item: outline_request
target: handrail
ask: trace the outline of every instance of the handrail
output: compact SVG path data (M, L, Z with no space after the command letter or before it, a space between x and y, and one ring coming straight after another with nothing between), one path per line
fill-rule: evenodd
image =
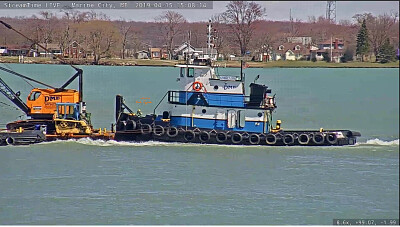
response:
M158 107L167 95L169 92L168 90L163 97L156 106L153 111L154 116L155 114L155 112Z

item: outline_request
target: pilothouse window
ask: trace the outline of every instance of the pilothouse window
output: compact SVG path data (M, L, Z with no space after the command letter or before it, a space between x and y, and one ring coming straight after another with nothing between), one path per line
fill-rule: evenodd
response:
M187 77L194 77L194 68L188 68L188 72Z

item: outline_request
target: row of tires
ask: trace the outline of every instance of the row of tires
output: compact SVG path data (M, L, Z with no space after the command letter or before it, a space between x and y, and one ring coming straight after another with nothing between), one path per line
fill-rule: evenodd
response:
M173 126L164 128L163 126L159 125L152 126L148 124L140 124L137 132L141 134L146 135L153 133L154 136L159 137L166 135L170 138L174 138L178 136L179 132L181 132L185 141L192 142L195 140L197 134L200 142L207 143L214 137L217 143L227 143L231 142L234 144L240 144L244 142L247 142L253 145L257 145L264 142L269 145L283 144L286 145L293 145L297 144L304 145L322 145L326 142L331 145L337 144L337 137L335 133L331 132L313 132L299 134L295 133L276 133L262 134L252 133L252 134L236 132L216 132L215 130L207 131L202 131L198 129L190 130L179 129ZM127 130L135 130L137 125L135 121L127 121L124 128Z
M15 140L14 137L11 136L7 136L9 137L0 138L0 145L13 145L15 144Z

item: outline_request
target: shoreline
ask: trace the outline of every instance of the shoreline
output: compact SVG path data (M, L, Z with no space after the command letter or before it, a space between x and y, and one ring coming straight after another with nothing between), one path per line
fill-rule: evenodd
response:
M359 62L337 63L329 63L322 61L313 62L309 61L283 61L261 62L254 62L248 61L249 68L399 68L399 61L382 64L383 63L369 62ZM137 59L101 59L98 65L101 66L142 66L165 67L172 67L178 64L185 64L184 61L172 60ZM19 62L18 57L0 57L0 63L33 64L49 64L68 65L59 61L59 60L47 57L25 57L23 63ZM240 68L240 61L218 61L214 64L221 68ZM85 60L77 60L68 62L74 65L95 65Z

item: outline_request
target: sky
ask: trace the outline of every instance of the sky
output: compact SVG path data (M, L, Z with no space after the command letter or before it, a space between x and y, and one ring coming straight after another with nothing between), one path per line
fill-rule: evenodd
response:
M326 8L326 1L256 1L266 8L266 20L279 21L288 21L290 8L294 20L298 19L306 22L309 16L314 16L318 18L320 16L325 16ZM391 11L399 12L399 1L336 1L336 12L337 23L341 20L352 20L352 16L358 13L362 13L369 12L375 15L392 12ZM123 19L129 21L152 21L165 10L158 10L148 9L144 10L134 9L127 10L123 9L107 9L105 10L94 10L94 11L104 13L112 19ZM206 21L213 15L224 12L228 1L213 1L213 9L200 9L196 10L190 9L173 10L182 14L189 22L202 21ZM20 9L0 9L0 16L30 16L34 14L38 15L39 12L44 10ZM60 14L58 9L53 11L54 12ZM0 1L1 4L8 1Z

